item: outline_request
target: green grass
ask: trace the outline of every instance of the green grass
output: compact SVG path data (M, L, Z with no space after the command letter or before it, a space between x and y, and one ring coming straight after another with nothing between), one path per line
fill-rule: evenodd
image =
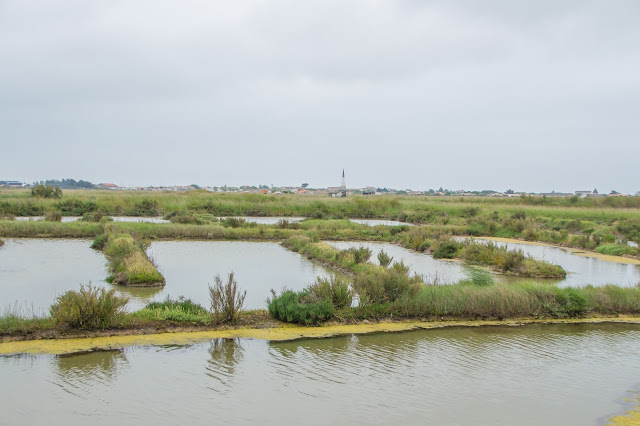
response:
M595 251L602 254L615 256L632 255L638 255L638 249L627 245L617 244L604 244L596 247Z
M613 197L574 199L531 197L501 198L473 197L425 197L389 196L370 198L358 196L334 199L321 196L273 195L233 193L212 193L204 191L144 193L131 191L67 190L61 199L34 199L27 190L0 190L0 216L18 216L41 215L51 211L59 211L63 216L93 214L149 216L171 215L175 226L163 227L156 225L145 230L150 238L233 239L285 239L294 234L284 232L299 228L325 239L346 240L357 238L367 240L396 240L398 235L412 232L401 227L367 227L349 222L347 218L394 219L424 225L455 235L491 236L525 239L593 250L601 245L613 243L618 239L640 242L640 197L617 198ZM310 219L295 225L250 226L246 224L225 223L239 232L229 233L214 226L216 216L232 217L241 216L302 216ZM67 228L6 226L0 229L0 236L24 236L37 235L73 237L78 236L93 236L87 228ZM429 239L424 239L412 247L424 252L429 245ZM197 224L204 229L193 229Z
M44 313L40 314L35 313L32 309L27 309L26 307L15 304L15 305L6 307L0 316L0 334L5 334L9 335L18 334L29 334L37 331L49 329L55 327L55 321L48 315Z
M135 318L148 321L164 321L199 324L205 325L212 323L212 316L205 308L189 299L181 297L175 300L168 297L164 302L152 302L148 304L142 309L131 314Z
M109 272L112 274L107 281L118 284L134 286L161 286L165 284L165 279L159 272L156 266L145 252L146 247L144 243L135 239L132 235L125 233L118 234L114 233L100 234L93 242L92 247L97 248L101 247L109 262Z

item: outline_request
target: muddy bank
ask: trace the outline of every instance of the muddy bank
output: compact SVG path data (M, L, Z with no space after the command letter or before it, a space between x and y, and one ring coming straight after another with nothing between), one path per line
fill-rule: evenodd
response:
M519 326L530 324L577 324L622 323L640 324L640 316L620 316L577 319L532 319L457 321L386 321L375 323L363 322L356 324L328 324L317 327L304 327L271 321L263 323L213 329L206 327L181 327L167 328L161 331L156 329L116 330L79 334L72 337L52 334L48 336L35 336L5 337L0 346L0 355L8 355L24 353L35 354L65 354L92 351L118 349L130 346L163 345L187 345L218 338L228 339L235 338L250 338L271 341L286 341L302 339L324 338L350 334L364 334L384 332L394 332L451 327Z

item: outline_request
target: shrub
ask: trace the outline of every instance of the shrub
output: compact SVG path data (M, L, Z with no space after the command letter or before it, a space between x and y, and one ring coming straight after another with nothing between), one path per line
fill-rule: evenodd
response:
M444 258L451 259L455 257L460 249L461 245L453 240L449 240L440 244L437 248L433 254L433 258Z
M247 223L246 219L242 218L234 217L228 217L221 222L223 226L228 227L234 228L238 228L243 226Z
M597 247L595 251L602 254L616 256L621 256L629 254L630 255L637 254L637 249L634 248L627 245L615 244L604 244Z
M105 218L106 218L103 212L99 210L92 213L86 213L82 216L80 220L84 222L100 222ZM114 220L111 218L109 218L105 220Z
M144 199L128 209L124 212L126 216L133 216L137 217L144 216L159 216L158 205L158 201L151 199Z
M349 253L353 254L353 259L356 264L360 264L368 262L373 252L369 248L363 247L359 247L357 248L353 247L347 250Z
M235 321L237 314L242 310L247 291L240 291L234 278L234 274L232 271L228 276L227 282L223 283L220 275L215 276L215 286L209 286L209 290L211 303L211 307L217 321L222 322L231 322Z
M406 271L400 271L395 268L377 268L360 274L354 279L353 287L359 296L361 305L385 303L394 301L404 295L413 295L422 284L420 277L410 277Z
M380 266L387 268L391 263L393 259L394 258L390 256L383 250L381 250L377 256Z
M62 218L62 213L59 211L50 211L45 213L44 219L45 221L54 222L61 222Z
M276 227L280 229L300 229L300 224L296 222L290 221L286 219L281 219L276 223Z
M40 184L41 185L37 185L31 189L31 193L32 197L47 198L62 198L62 191L59 187L53 186L44 185Z
M298 293L290 290L286 290L278 297L272 289L273 298L268 301L268 308L269 312L273 317L282 321L304 325L315 325L327 320L333 316L334 307L329 299L319 299L314 295L305 290Z
M55 302L50 308L50 312L56 323L65 325L73 328L90 329L105 329L115 325L118 316L124 313L124 308L128 302L128 298L117 296L114 289L108 291L103 288L97 288L90 285L86 286L82 285L78 291L71 290L57 297Z
M107 243L109 238L107 234L103 233L95 237L95 238L92 243L91 248L98 250L103 250Z
M318 277L314 283L307 287L307 291L321 300L330 300L335 308L351 307L353 294L347 282L334 276L330 278L324 278Z

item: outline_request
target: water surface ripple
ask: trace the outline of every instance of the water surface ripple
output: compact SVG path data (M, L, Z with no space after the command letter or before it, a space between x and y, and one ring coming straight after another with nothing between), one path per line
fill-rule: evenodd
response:
M188 346L134 347L123 350L64 356L17 356L0 358L0 380L11 385L0 387L0 409L7 424L30 423L45 418L53 424L76 423L82 419L98 425L125 421L146 424L185 422L192 424L230 423L251 424L386 424L565 425L595 425L605 423L608 416L625 411L624 398L640 385L640 327L636 325L533 325L522 327L455 328L390 334L352 335L328 339L273 342L247 339L219 340Z

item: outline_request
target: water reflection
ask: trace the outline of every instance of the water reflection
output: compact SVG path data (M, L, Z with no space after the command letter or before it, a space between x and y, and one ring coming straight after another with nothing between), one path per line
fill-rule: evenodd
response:
M211 341L209 351L211 357L206 367L206 375L214 379L214 383L208 388L214 391L222 393L230 390L236 371L236 367L244 359L244 350L241 340L237 338L233 339L227 339L219 338Z
M204 424L218 423L249 424L397 424L461 424L576 425L593 424L623 410L619 404L627 391L638 385L640 374L640 324L582 324L574 325L535 325L520 327L453 328L281 342L219 339L189 346L134 347L122 352L84 354L67 357L0 357L0 382L12 385L0 387L0 408L6 424L32 424L47 418L66 425L88 420L93 424L111 425L124 420L140 424L175 423Z
M61 387L66 391L80 397L84 397L86 392L88 392L96 385L107 385L117 379L118 375L122 373L129 365L127 358L123 350L110 350L106 351L96 351L87 353L55 356L52 361L53 366L58 379L56 384Z

